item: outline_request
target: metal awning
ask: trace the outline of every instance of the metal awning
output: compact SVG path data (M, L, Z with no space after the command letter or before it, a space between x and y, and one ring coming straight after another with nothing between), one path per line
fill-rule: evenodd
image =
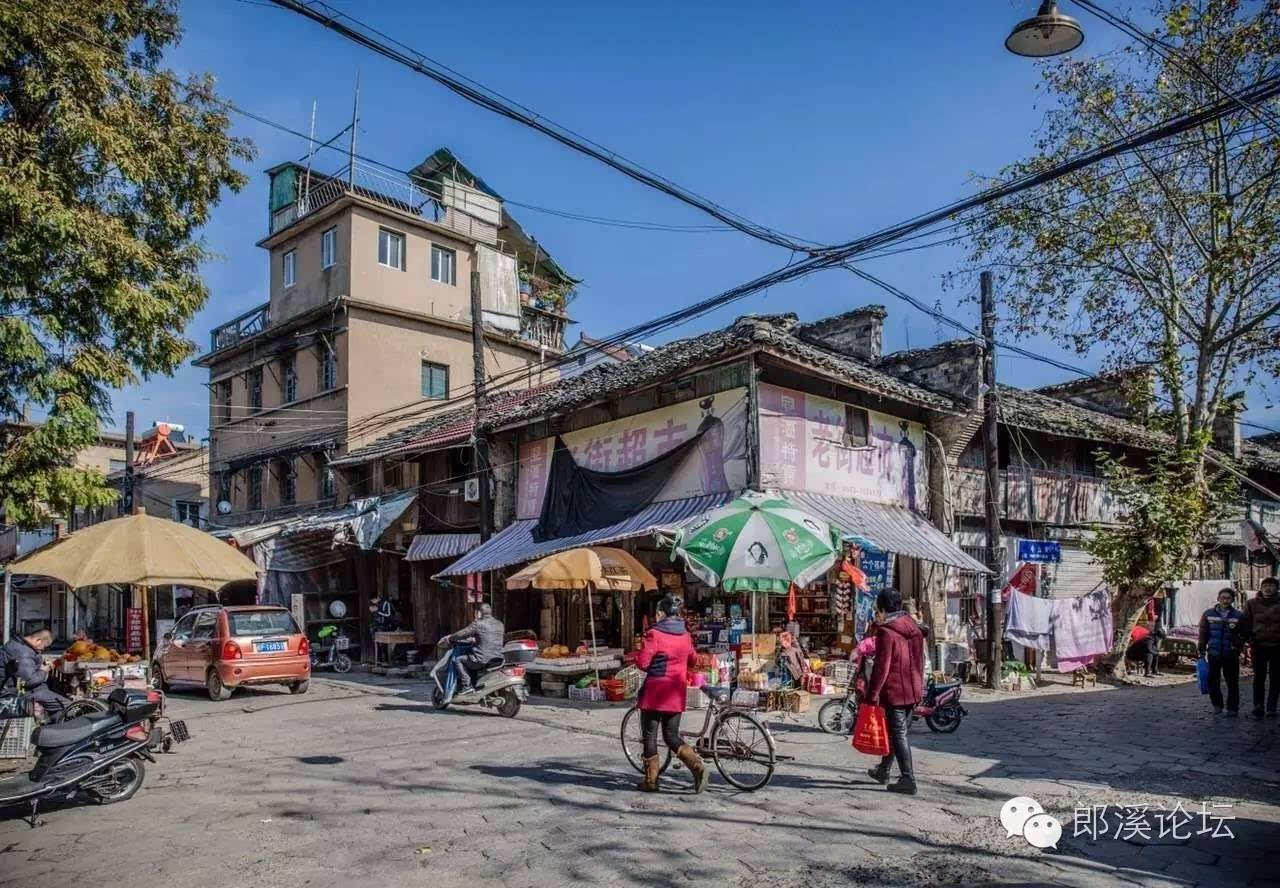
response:
M652 503L633 516L620 522L573 536L537 542L531 536L538 519L518 520L435 576L454 576L485 571L528 562L547 555L581 546L599 544L653 533L727 503L736 496L735 491L656 503Z
M941 531L923 517L905 508L822 494L785 490L780 492L801 507L812 510L845 532L862 534L889 551L974 572L987 573L986 567L966 554Z
M456 558L470 551L480 545L480 533L439 533L437 534L418 534L413 539L404 560L409 561L425 561L446 558Z
M346 506L325 509L274 520L256 525L215 529L211 532L217 537L233 539L238 546L244 547L257 544L278 536L327 535L331 541L331 547L343 544L352 544L366 550L376 548L377 540L413 503L417 494L416 489L383 495L352 500Z

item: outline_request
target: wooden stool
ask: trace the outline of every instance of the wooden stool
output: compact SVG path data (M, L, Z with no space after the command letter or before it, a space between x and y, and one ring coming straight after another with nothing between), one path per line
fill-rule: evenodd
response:
M1078 684L1083 689L1086 685L1087 681L1096 687L1097 678L1096 673L1092 672L1085 667L1081 667L1072 672L1072 688Z

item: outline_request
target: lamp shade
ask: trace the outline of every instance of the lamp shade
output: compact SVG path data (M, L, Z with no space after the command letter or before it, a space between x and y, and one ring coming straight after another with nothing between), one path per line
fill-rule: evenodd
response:
M1041 4L1038 14L1017 24L1006 39L1005 46L1011 53L1028 57L1047 57L1069 52L1082 44L1084 35L1078 20L1059 13L1056 2L1046 0Z

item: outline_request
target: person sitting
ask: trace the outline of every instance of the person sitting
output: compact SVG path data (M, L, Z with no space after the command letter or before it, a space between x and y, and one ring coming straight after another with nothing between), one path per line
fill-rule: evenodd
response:
M455 663L460 685L459 692L464 693L471 690L473 678L490 660L501 657L504 634L504 624L492 616L492 607L488 603L480 605L478 617L470 624L458 632L446 637L446 641L451 645L458 643L470 642L474 645L469 651L455 658Z
M52 644L52 633L47 629L42 629L28 635L10 639L2 648L4 674L0 689L9 689L11 684L14 692L18 691L19 681L25 685L25 691L45 709L51 720L56 720L71 701L48 686L49 673L44 667L42 652Z

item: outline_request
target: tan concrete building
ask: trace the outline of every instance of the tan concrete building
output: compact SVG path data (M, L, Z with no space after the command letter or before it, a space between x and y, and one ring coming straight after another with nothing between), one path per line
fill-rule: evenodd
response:
M506 213L500 198L445 149L440 149L406 177L363 165L325 176L291 162L272 168L268 233L259 243L268 255L268 302L213 329L209 351L195 362L210 371L210 488L217 523L228 527L250 525L383 492L383 477L341 481L329 468L331 460L441 409L466 403L474 382L471 305L472 272L477 273L483 311L486 374L492 384L524 389L556 378L539 365L564 350L565 306L576 282Z

